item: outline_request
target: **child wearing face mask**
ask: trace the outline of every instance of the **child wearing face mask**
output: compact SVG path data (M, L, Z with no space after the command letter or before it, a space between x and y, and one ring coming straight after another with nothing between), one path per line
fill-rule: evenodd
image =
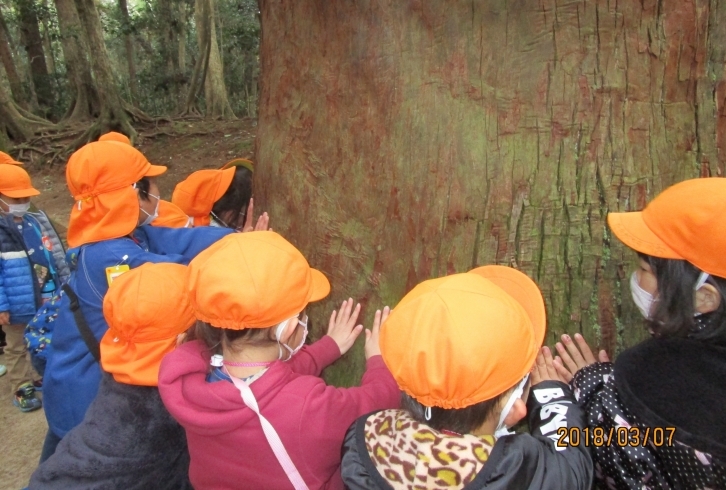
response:
M110 284L123 273L146 263L172 262L186 264L201 251L232 231L212 228L186 229L158 228L146 225L156 213L159 193L155 179L166 171L166 167L151 165L142 153L125 143L113 141L100 141L87 144L71 156L66 167L67 184L75 202L71 210L67 238L70 251L72 272L67 285L62 291L52 341L50 345L44 380L44 403L49 429L41 456L41 462L50 456L63 436L82 421L88 407L95 397L101 377L99 365L98 341L109 328L102 311L103 300Z
M41 194L32 186L30 176L17 165L2 163L0 167L0 323L6 333L5 355L14 405L24 412L34 411L43 405L35 393L35 387L31 378L32 369L28 359L24 335L25 325L32 319L39 307L57 291L69 276L69 270L64 258L65 252L61 241L46 214L41 211L30 212L30 197Z
M592 463L586 447L578 443L568 444L559 431L578 432L584 425L584 413L575 403L571 390L557 376L549 349L541 347L546 328L545 306L540 291L534 282L521 272L502 266L484 266L468 272L422 282L405 296L381 327L381 353L402 392L402 409L378 411L360 418L348 431L343 448L342 475L346 488L354 490L417 489L478 489L585 490L591 488ZM530 433L515 434L508 429L528 415Z
M190 263L187 289L197 319L196 340L183 344L163 359L159 377L159 391L167 409L185 429L190 453L190 480L195 489L245 488L284 489L343 489L340 473L340 451L345 431L356 418L371 411L399 406L399 392L380 355L378 333L381 320L387 316L388 309L377 312L372 330L366 332L366 370L360 386L346 389L329 386L319 377L322 370L347 352L364 328L355 324L361 307L348 300L331 317L327 334L311 345L305 345L307 330L306 306L327 296L331 287L324 275L310 266L299 251L279 235L270 231L229 235L199 255Z
M565 337L557 347L561 358L555 362L560 374L570 378L580 402L586 408L589 429L600 428L622 442L592 445L597 477L609 489L657 488L666 489L726 488L726 424L722 413L726 404L726 249L726 178L703 178L684 181L664 190L641 212L609 213L608 222L614 234L626 245L639 254L639 265L629 280L634 302L644 317L652 338L621 353L613 364L601 350L598 363L582 336Z

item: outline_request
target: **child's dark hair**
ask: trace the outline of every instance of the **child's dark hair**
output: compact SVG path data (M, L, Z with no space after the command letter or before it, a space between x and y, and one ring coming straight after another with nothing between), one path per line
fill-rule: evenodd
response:
M714 312L695 317L694 289L701 271L685 260L665 259L638 253L639 257L648 263L657 280L657 294L647 321L648 326L656 337L689 337L701 340L715 340L726 343L726 279L710 275L706 282L714 287L722 297L719 306Z
M142 177L136 184L136 188L138 191L139 198L145 201L149 201L150 181L148 177Z
M244 218L252 193L252 172L246 167L239 166L235 168L235 173L232 181L228 189L225 193L214 205L212 209L213 214L219 217L231 213L234 217L226 223L230 228L237 228L244 223Z
M269 341L267 329L250 328L238 330L219 328L213 326L206 322L199 321L189 330L186 341L196 340L200 340L205 344L210 355L217 354L222 354L222 345L231 346L237 339L245 339L249 343L264 343Z
M408 411L415 420L439 431L446 430L462 434L469 434L478 428L495 413L496 409L500 407L503 398L511 393L510 389L502 394L492 399L481 402L462 409L445 409L438 407L431 407L431 419L425 420L425 406L403 391L401 402L402 408Z

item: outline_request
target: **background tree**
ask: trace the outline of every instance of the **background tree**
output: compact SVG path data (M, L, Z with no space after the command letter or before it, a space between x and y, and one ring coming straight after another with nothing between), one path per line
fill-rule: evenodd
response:
M611 237L605 222L607 212L638 209L670 183L700 175L722 175L726 166L724 110L726 18L723 5L703 0L597 0L517 2L417 1L342 2L261 0L262 38L256 184L260 203L313 263L327 274L333 285L332 297L320 307L328 310L348 295L366 302L368 318L376 306L393 305L419 281L484 264L515 265L537 281L547 302L550 345L561 332L580 332L612 353L642 338L644 331L626 285L634 255ZM333 381L351 382L362 365L340 367Z
M13 98L20 107L27 107L26 98L13 58L10 38L6 23L1 8L0 11L0 60L5 70Z
M40 31L37 11L38 7L35 0L16 0L23 44L25 48L29 62L35 94L42 113L46 113L53 104L53 96L52 87L43 46L43 41Z
M134 102L138 101L138 87L136 71L136 66L134 53L133 34L133 29L131 23L127 4L127 0L118 0L118 5L121 16L127 65L128 69L129 84L131 95L131 100Z
M50 151L71 140L67 151L109 128L131 133L132 129L160 133L149 125L153 122L166 124L189 105L192 118L207 114L210 118L233 118L235 112L253 117L256 112L259 36L259 20L256 0L203 0L195 17L195 0L121 0L101 2L78 0L14 0L12 4L3 4L6 24L0 31L0 55L6 74L0 73L0 84L5 84L8 102L20 117L30 120L37 118L23 109L26 100L34 100L36 91L31 72L32 55L14 45L12 39L23 39L24 23L20 14L20 1L32 6L52 90L50 105L44 109L43 116L60 123L57 127L47 124L24 126L43 129L30 135L27 131L7 130L9 126L22 127L23 120L3 126L5 139L55 160L65 152ZM154 121L145 114L162 119Z
M72 121L88 120L98 115L100 107L98 95L92 77L90 64L86 54L89 50L80 22L74 0L54 0L58 17L60 32L60 37L63 49L64 59L70 95L69 105L66 110L64 119Z

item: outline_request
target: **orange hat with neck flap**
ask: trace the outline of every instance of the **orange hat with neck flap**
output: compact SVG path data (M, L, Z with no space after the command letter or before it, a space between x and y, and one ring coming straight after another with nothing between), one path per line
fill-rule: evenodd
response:
M72 154L66 167L66 176L67 184L75 201L69 221L67 240L70 247L76 247L84 244L126 236L132 232L138 224L139 206L137 192L132 186L143 177L155 177L167 171L165 166L151 165L143 154L129 145L114 141L99 141L87 144Z
M194 172L185 179L177 184L172 195L172 203L176 205L189 216L194 219L194 226L206 226L210 224L210 214L215 203L223 196L230 186L235 174L235 166L221 170L213 169L205 169Z

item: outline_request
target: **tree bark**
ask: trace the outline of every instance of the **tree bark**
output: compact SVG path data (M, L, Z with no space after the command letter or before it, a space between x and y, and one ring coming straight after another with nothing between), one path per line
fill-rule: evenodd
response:
M57 75L54 53L50 37L50 24L48 20L49 10L47 0L42 0L43 6L42 14L39 19L43 27L43 32L42 34L44 50L46 57L46 62L51 80Z
M199 33L198 38L200 49L206 46L205 42L209 42L208 55L206 74L204 81L205 101L206 107L205 116L210 117L228 119L234 119L235 117L228 99L226 87L224 82L223 69L219 49L216 38L215 11L211 0L195 0L195 16L197 25L208 24L210 31L204 33L208 39L203 39ZM202 18L202 11L209 15L209 20ZM203 9L201 4L207 4Z
M72 121L87 120L96 117L99 113L99 100L92 77L90 64L86 55L89 51L82 28L74 0L54 0L58 16L60 36L68 79L73 86L71 102L66 113L65 119Z
M137 80L132 29L128 11L127 0L118 0L118 4L121 15L122 23L122 27L124 34L124 40L129 80L129 85L132 101L137 103L138 99L138 84Z
M125 133L134 141L137 134L131 123L132 116L138 119L149 120L148 116L128 105L122 98L114 81L111 65L104 42L102 28L99 13L93 0L75 0L76 6L83 29L86 34L95 84L99 99L99 118L95 124L75 142L71 146L76 147L88 141L96 139L102 132L113 130Z
M194 12L199 52L190 80L189 89L184 110L182 111L182 115L189 114L200 114L199 103L199 97L203 88L207 73L211 48L211 31L212 17L210 13L211 6L208 0L195 0L195 8Z
M42 120L18 107L9 96L4 87L0 83L0 141L10 141L14 143L21 143L31 138L37 130L44 128L51 128L53 125L49 122Z
M48 110L53 104L53 97L51 81L46 63L45 55L43 47L43 41L40 33L36 6L34 0L16 0L23 43L28 57L34 87L38 102L44 112Z
M2 63L9 82L12 97L17 104L22 107L27 107L27 100L13 59L9 33L1 9L0 11L0 60Z
M598 0L505 2L427 2L415 1L343 2L262 0L261 72L256 157L256 187L260 204L275 217L275 226L302 249L313 266L321 268L331 280L334 294L316 310L327 311L350 295L366 302L368 318L383 304L393 305L419 281L489 263L518 267L537 281L547 302L550 346L562 332L583 332L587 339L613 353L640 340L645 333L626 284L636 255L612 236L605 222L608 211L639 210L668 184L700 175L723 175L726 165L726 14L724 6L707 0ZM350 364L336 371L340 383L350 382Z

